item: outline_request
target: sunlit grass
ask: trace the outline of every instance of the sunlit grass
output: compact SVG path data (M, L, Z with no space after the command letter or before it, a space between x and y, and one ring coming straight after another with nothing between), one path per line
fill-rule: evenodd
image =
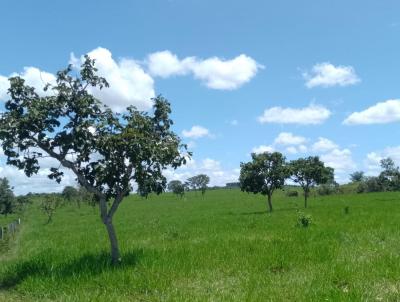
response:
M304 210L302 197L289 198L279 191L274 197L274 213L266 213L266 201L262 196L249 195L236 190L218 190L207 192L204 198L200 194L190 193L183 200L169 193L142 199L134 195L124 201L114 219L123 256L123 264L118 267L111 267L108 255L109 244L97 210L87 206L82 207L68 206L57 211L51 224L46 225L46 217L38 209L37 205L32 205L24 220L13 247L2 256L0 266L0 301L152 301L385 301L396 300L400 294L400 210L400 193L345 195L310 198L309 209ZM312 216L312 225L304 229L297 225L298 210Z

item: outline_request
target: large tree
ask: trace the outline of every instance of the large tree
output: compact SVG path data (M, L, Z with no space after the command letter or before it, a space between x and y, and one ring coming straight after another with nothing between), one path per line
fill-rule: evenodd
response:
M333 181L334 177L334 172L333 168L325 167L324 163L320 160L318 156L309 156L311 157L297 159L290 162L290 168L293 181L299 184L303 188L304 192L304 204L307 209L307 202L310 191L310 189L316 185L325 184Z
M272 202L272 195L275 190L283 187L285 180L289 175L287 166L285 161L285 157L279 152L274 152L272 153L266 152L261 154L251 153L252 160L251 162L241 163L240 168L241 166L240 177L240 186L242 191L250 192L255 194L260 193L267 196L267 201L269 210L271 213L273 209Z
M13 211L15 207L15 200L16 202L11 186L10 188L9 182L7 178L0 178L0 214L7 216L7 214L11 214Z
M120 253L113 223L113 217L124 197L128 195L132 188L130 183L135 182L143 191L160 193L165 189L166 180L161 171L169 166L176 168L185 163L184 151L187 147L181 144L179 137L169 129L173 123L169 116L171 111L169 102L160 95L154 99L153 112L148 113L142 112L130 105L123 114L115 113L94 97L89 90L109 87L106 79L98 76L94 60L86 56L79 73L75 73L71 66L57 73L56 84L46 85L45 90L52 92L42 96L19 77L10 78L9 99L5 105L5 109L0 118L0 139L8 164L13 165L23 170L27 176L31 176L39 171L41 158L48 157L55 159L55 163L50 169L49 178L60 182L64 174L63 167L75 173L78 183L95 196L98 201L101 219L107 230L110 242L112 263L120 262Z

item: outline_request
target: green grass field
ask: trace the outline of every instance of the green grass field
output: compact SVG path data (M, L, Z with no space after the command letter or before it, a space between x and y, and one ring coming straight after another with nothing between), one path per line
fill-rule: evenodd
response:
M0 301L400 301L400 193L349 194L310 198L309 209L303 210L303 198L290 198L278 191L274 197L274 214L265 213L266 206L264 198L234 190L207 191L205 198L191 192L182 200L168 193L145 200L133 195L123 202L115 217L115 223L123 256L123 264L118 267L110 267L108 253L109 245L105 229L98 216L98 210L85 205L80 209L71 205L60 209L54 216L53 223L45 225L46 218L34 203L24 215L22 225L17 237L10 241L8 248L0 251ZM297 227L298 209L313 216L313 224L307 228ZM343 209L349 206L348 215Z

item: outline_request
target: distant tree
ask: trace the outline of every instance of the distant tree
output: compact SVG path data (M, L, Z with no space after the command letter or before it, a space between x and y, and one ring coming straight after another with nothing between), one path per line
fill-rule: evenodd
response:
M0 214L7 216L7 214L9 214L13 213L15 206L15 198L12 189L9 184L9 182L7 178L0 178Z
M94 89L101 89L109 86L105 79L98 76L94 60L86 56L79 72L75 72L71 66L58 72L54 85L46 85L45 90L52 92L43 96L25 83L24 79L18 76L10 78L9 99L5 104L5 109L0 115L0 141L8 163L22 169L29 178L40 170L39 159L46 155L59 162L50 168L49 178L60 182L65 173L61 168L69 169L76 177L80 185L86 188L98 201L101 220L105 226L109 237L112 263L116 264L120 262L120 252L113 222L113 217L122 201L132 190L131 183L135 181L143 195L151 192L162 193L166 186L166 180L161 172L168 167L176 168L186 162L185 150L186 146L181 144L180 138L170 129L173 123L169 116L171 112L169 101L160 96L153 99L153 110L145 113L130 105L123 114L116 113L96 99L91 93Z
M241 169L239 178L240 182L240 186L242 191L250 192L255 194L259 193L267 196L268 207L270 212L273 212L272 199L272 195L275 190L283 187L285 180L289 175L289 171L286 164L284 156L278 152L269 153L269 152L259 154L251 153L252 161L250 162L240 164Z
M310 191L311 188L317 185L324 184L328 183L333 181L334 176L334 172L333 168L325 167L324 163L316 156L311 156L307 158L301 158L294 160L290 162L290 168L291 172L292 180L297 183L303 188L304 192L304 203L306 209L307 207L307 202Z
M380 165L384 172L391 174L397 172L399 169L395 164L392 158L388 157L380 160Z
M183 183L181 181L177 180L173 180L168 183L168 190L181 197L181 199L184 195L185 191L185 187Z
M350 173L350 178L351 182L360 182L364 180L364 172L362 171L356 171L351 174Z
M209 176L208 176L204 174L200 174L187 179L186 184L187 187L194 190L200 190L203 196L205 194L207 187L208 183L209 185L210 180Z
M77 204L78 208L80 208L80 205L81 197L78 190L75 187L71 186L67 186L63 188L62 194L63 198L69 202L75 201Z

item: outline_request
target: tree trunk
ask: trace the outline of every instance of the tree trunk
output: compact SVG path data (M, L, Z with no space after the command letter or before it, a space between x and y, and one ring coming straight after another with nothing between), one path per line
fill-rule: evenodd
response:
M305 200L304 198L304 204L305 208L307 208L307 204L308 196L309 192L307 188L304 192L304 196Z
M113 265L115 265L121 262L121 260L119 248L116 234L115 229L112 222L112 218L107 217L107 218L103 220L104 225L105 224L108 234L110 242L111 252L111 260Z
M267 199L268 203L269 212L272 212L273 211L272 202L272 194L268 194L267 197L268 195Z
M110 243L111 253L111 261L113 265L119 264L121 262L121 258L116 234L115 229L112 222L113 216L118 207L119 204L122 199L115 199L109 212L107 210L107 205L105 197L101 196L99 203L100 212L102 221L106 227L108 234Z

